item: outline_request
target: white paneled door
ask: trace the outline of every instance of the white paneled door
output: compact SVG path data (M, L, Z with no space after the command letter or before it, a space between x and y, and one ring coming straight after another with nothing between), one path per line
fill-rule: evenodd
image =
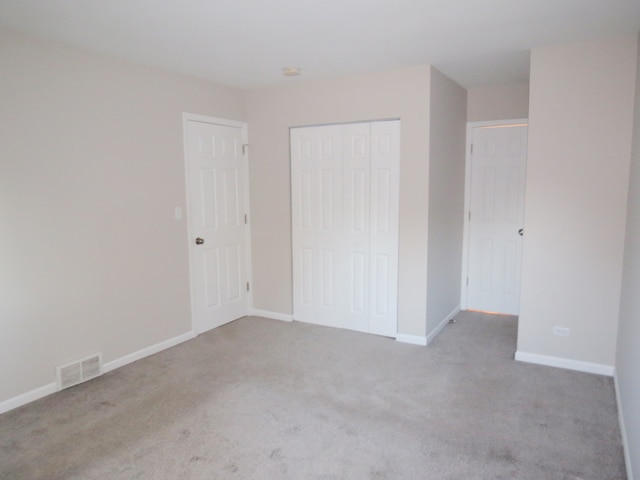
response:
M469 247L467 305L470 309L517 315L519 311L522 245L524 232L524 203L528 125L505 125L473 128L472 137L470 214L469 225Z
M246 130L243 124L222 120L218 123L186 119L185 131L188 186L192 306L193 321L196 332L200 333L229 322L247 314L248 307L246 206L247 164L242 145L246 142Z
M395 337L397 330L397 301L399 153L400 121L384 121L367 123L295 128L291 130L294 319L302 321Z

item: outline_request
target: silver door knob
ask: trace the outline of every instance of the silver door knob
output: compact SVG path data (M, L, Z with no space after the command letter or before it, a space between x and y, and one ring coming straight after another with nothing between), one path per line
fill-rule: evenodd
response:
M204 243L204 239L203 239L199 237L198 236L195 240L195 243L198 245L202 245Z
M518 230L518 234L521 236L523 236L523 231L524 231L522 228Z

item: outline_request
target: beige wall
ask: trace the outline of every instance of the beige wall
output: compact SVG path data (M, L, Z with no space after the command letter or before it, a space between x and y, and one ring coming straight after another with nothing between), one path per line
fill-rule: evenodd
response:
M289 86L249 91L246 96L250 143L250 180L252 221L253 297L255 309L284 314L292 313L291 232L289 127L296 126L394 118L401 118L400 224L399 231L399 333L425 337L428 182L429 134L429 98L430 66L414 68L321 81L293 83Z
M291 314L291 260L289 126L400 118L402 122L400 218L399 333L425 337L459 297L461 223L465 101L464 90L428 66L316 82L293 82L290 86L245 92L0 30L0 291L4 293L0 306L0 402L55 381L55 366L98 351L109 362L191 331L186 222L174 220L174 206L185 207L182 111L249 121L254 308L276 313ZM613 366L621 282L625 219L628 231L617 366L626 405L637 405L636 352L637 317L635 251L637 191L631 189L629 217L625 218L637 45L635 37L534 50L532 58L531 115L522 306L518 344L519 351ZM473 121L525 116L522 87L515 87L512 93L471 89L466 119ZM636 111L633 183L637 183L639 123ZM571 328L571 337L563 339L551 335L554 324ZM501 92L507 106L499 110L487 100ZM628 406L630 429L637 431L638 412ZM446 286L435 280L447 274Z
M635 111L633 125L633 137L628 201L627 205L626 234L621 301L617 347L616 372L620 410L623 431L626 435L627 443L626 448L628 475L629 479L637 478L640 473L640 302L640 135L640 36L638 36L638 47L635 100Z
M512 119L527 118L529 110L529 83L512 84L477 87L468 89L467 117L467 121L486 121Z
M191 330L186 220L174 220L174 206L186 206L182 133L182 111L242 120L244 116L242 92L156 69L148 68L7 32L0 32L0 256L0 291L4 295L0 303L0 402L55 381L55 366L95 352L102 352L106 363Z
M521 310L517 351L609 366L614 365L618 307L620 296L633 108L637 41L634 36L603 41L537 49L532 52L529 136ZM568 338L553 336L553 326L569 327L571 332Z
M466 111L467 91L432 67L431 73L429 183L428 241L427 288L427 332L431 334L460 304L465 177L465 159Z

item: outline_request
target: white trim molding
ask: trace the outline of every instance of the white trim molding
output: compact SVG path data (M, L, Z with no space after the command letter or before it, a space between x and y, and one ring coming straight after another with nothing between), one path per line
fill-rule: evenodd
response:
M267 311L251 308L249 314L249 315L254 316L263 317L263 318L276 320L288 322L293 322L293 315L289 314L285 314L274 312Z
M0 414L4 413L42 398L51 394L57 392L57 384L54 382L11 398L0 403Z
M414 345L425 346L427 345L427 337L423 336L418 336L403 334L396 334L396 341L403 343L412 344Z
M627 478L629 480L634 480L632 465L628 441L626 425L624 418L624 414L621 401L621 396L617 374L614 370L614 385L617 405L619 424L621 435L626 468Z
M196 336L195 332L193 330L186 333L145 348L127 355L118 359L108 362L103 365L103 372L106 373L128 364L157 353L192 339Z
M432 332L428 334L426 338L427 342L427 345L431 343L435 338L449 323L452 319L456 317L461 310L460 305L458 305L444 318Z
M542 355L519 351L515 353L515 360L523 362L560 368L589 373L597 374L611 377L614 376L614 367L607 365L581 361L551 356Z
M128 364L172 347L196 337L194 330L167 340L143 349L107 363L103 364L103 374ZM4 413L59 391L57 383L53 382L30 391L11 398L0 403L0 414Z

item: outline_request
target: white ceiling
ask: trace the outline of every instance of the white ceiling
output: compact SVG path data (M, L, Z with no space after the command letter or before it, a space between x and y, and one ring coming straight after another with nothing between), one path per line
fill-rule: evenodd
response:
M23 31L146 64L155 65L242 88L252 88L311 79L426 64L431 64L466 87L528 80L529 49L568 42L637 33L640 26L640 0L0 0L0 26ZM284 66L300 67L303 75L295 79L282 77Z

